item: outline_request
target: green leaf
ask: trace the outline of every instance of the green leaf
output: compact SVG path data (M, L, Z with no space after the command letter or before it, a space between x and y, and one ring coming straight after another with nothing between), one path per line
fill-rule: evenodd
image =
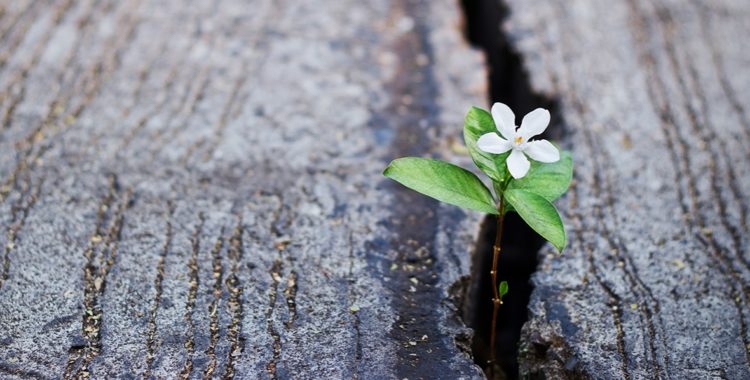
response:
M502 304L502 299L508 292L508 285L507 281L501 281L498 287L500 301Z
M464 131L464 137L465 143L472 159L479 169L481 170L496 182L503 182L507 176L507 168L505 161L511 152L496 154L489 153L479 150L476 144L477 140L484 134L497 131L494 121L490 113L478 107L472 107L467 114L465 118Z
M555 246L560 253L566 245L567 238L560 215L552 203L540 195L524 190L515 189L511 190L506 190L503 195L505 199L531 228L544 238Z
M385 170L383 174L407 187L443 202L475 210L493 214L498 214L493 196L475 174L458 166L443 161L413 157L407 157L394 160Z
M531 169L523 178L516 180L511 180L506 190L516 189L529 191L540 195L549 201L553 201L566 192L572 180L573 161L571 153L567 151L562 151L560 158L557 162L551 163L543 163L531 160Z

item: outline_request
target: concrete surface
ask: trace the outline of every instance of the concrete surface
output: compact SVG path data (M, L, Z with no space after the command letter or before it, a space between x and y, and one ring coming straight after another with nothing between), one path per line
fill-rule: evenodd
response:
M0 378L160 378L375 379L482 378L466 349L472 333L461 322L452 287L470 272L470 257L481 216L431 202L382 178L381 171L392 158L409 154L439 157L468 164L451 150L460 137L464 112L473 104L485 104L485 74L480 53L470 48L461 36L460 11L455 1L199 1L0 1L0 237Z
M532 90L557 102L561 122L556 126L566 137L563 144L574 151L575 185L560 205L569 227L570 248L560 257L547 248L539 271L534 276L535 289L530 305L531 319L523 331L520 363L522 375L543 378L673 379L750 379L750 231L747 224L750 187L750 125L746 107L750 102L750 57L740 40L750 32L750 3L738 1L689 2L672 0L604 2L598 1L554 1L531 2L510 0L504 30L528 70Z

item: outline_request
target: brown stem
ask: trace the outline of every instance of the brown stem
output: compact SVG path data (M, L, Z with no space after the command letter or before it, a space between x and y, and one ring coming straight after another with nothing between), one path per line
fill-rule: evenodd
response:
M491 274L492 286L494 296L492 301L493 303L493 311L491 323L490 350L490 368L492 368L496 360L495 344L497 319L499 308L502 302L500 298L497 280L497 269L501 248L501 244L503 228L504 212L504 205L502 197L501 197L498 207L499 214L497 217L497 228L495 242L493 248L493 257Z

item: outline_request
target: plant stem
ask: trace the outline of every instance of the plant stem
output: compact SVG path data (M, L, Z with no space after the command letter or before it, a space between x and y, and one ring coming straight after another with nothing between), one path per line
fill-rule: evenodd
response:
M504 215L504 201L501 195L498 207L499 214L497 217L497 227L495 241L493 248L493 257L491 275L492 287L494 296L492 301L493 303L493 311L491 323L490 350L490 364L492 368L496 360L496 352L495 348L496 334L496 329L498 313L501 302L498 286L497 277L497 270L501 249L501 244L503 228Z

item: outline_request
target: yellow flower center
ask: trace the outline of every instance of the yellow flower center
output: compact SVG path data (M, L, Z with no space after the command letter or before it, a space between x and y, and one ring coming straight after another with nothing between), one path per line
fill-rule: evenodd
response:
M516 136L514 140L515 144L521 144L523 141L523 137L519 136Z

